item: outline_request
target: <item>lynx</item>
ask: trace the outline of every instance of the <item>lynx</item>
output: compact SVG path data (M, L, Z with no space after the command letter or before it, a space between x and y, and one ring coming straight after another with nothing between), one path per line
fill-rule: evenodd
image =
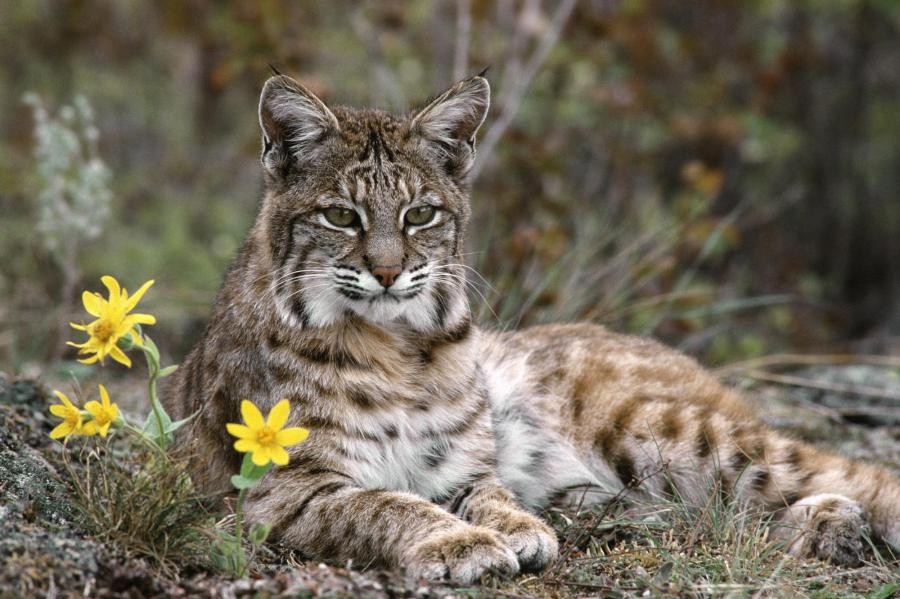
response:
M470 215L466 178L475 157L475 138L489 108L490 85L482 75L464 79L412 114L396 116L374 109L330 108L292 78L278 74L265 82L259 106L265 191L258 217L225 279L203 336L185 360L166 401L179 418L198 412L182 441L196 445L195 477L207 491L224 492L240 461L224 423L240 421L239 401L249 398L266 411L284 397L292 406L291 424L312 430L307 442L292 448L289 465L272 470L247 496L247 520L272 523L272 537L310 557L405 569L409 576L469 583L488 571L508 574L544 568L557 557L558 542L553 530L536 515L549 506L601 504L619 495L638 502L676 496L701 505L714 491L771 513L788 552L854 565L863 557L865 536L870 533L900 550L900 483L884 469L830 454L766 428L735 392L724 387L693 360L651 340L612 333L594 324L542 326L515 332L482 331L471 322L461 250Z

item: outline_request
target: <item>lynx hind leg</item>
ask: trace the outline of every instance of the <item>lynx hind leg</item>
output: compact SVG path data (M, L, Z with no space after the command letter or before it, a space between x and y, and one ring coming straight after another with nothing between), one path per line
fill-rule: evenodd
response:
M785 509L775 527L776 536L785 541L787 550L790 554L802 557L816 557L839 565L857 566L866 558L870 528L866 512L860 503L842 495L826 493L804 497Z

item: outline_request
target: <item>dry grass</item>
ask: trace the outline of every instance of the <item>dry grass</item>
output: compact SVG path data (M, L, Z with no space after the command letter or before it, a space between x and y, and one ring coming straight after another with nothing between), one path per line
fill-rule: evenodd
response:
M900 590L898 571L899 564L875 549L864 567L851 569L835 567L816 560L796 559L784 553L779 545L769 538L769 517L726 500L714 492L708 506L691 506L679 501L660 501L652 505L627 507L621 504L580 511L552 511L549 515L562 540L561 560L545 573L511 581L491 580L482 589L470 589L477 595L505 594L511 596L569 597L588 596L783 597L889 597Z
M166 454L146 443L121 438L101 443L89 440L77 451L68 453L75 459L65 458L65 467L74 492L74 503L82 519L82 525L98 540L112 543L126 555L149 558L166 576L173 576L205 565L214 522L204 499L194 487L187 472L186 461Z

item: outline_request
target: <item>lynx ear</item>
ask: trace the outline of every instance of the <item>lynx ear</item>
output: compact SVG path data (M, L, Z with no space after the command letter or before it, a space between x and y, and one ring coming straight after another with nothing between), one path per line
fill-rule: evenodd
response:
M411 122L412 130L423 138L450 175L459 182L463 182L474 161L475 153L475 136L486 116L490 102L490 87L488 82L483 76L475 76L459 82L439 96L423 109L414 115Z
M324 103L296 81L285 75L276 75L267 80L262 90L259 107L259 118L262 131L262 147L261 161L266 171L276 175L283 175L293 166L301 163L311 157L317 144L339 128L337 119Z

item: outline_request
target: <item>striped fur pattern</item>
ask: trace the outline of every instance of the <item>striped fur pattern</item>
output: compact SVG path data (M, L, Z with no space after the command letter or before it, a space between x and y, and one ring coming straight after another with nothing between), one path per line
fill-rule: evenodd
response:
M480 362L486 373L493 411L499 477L528 508L535 511L552 504L598 504L620 495L642 503L676 498L692 505L707 505L713 493L776 514L775 534L783 539L789 552L854 565L865 556L866 534L873 532L895 550L900 549L900 483L887 470L820 450L767 428L733 390L724 387L693 360L651 340L614 334L594 324L540 326L519 332L484 335Z
M411 576L469 582L489 571L504 573L541 569L557 556L557 538L535 512L565 502L598 503L623 493L636 499L677 496L701 503L715 490L781 514L788 550L854 564L863 555L860 534L868 526L895 547L900 545L900 485L883 470L824 453L765 429L735 394L721 386L690 359L650 341L616 335L592 325L558 325L502 334L481 331L472 324L460 254L470 210L465 180L475 154L474 138L489 105L489 85L480 75L460 82L411 115L399 118L380 111L329 108L294 80L280 75L266 82L259 105L266 193L256 223L226 277L203 336L179 370L166 401L177 416L198 415L180 441L195 446L195 479L209 492L225 492L240 460L223 425L239 421L239 402L246 397L267 411L282 397L291 400L292 424L313 430L306 442L292 449L290 465L273 470L248 496L247 520L271 522L274 537L312 557L407 569Z

